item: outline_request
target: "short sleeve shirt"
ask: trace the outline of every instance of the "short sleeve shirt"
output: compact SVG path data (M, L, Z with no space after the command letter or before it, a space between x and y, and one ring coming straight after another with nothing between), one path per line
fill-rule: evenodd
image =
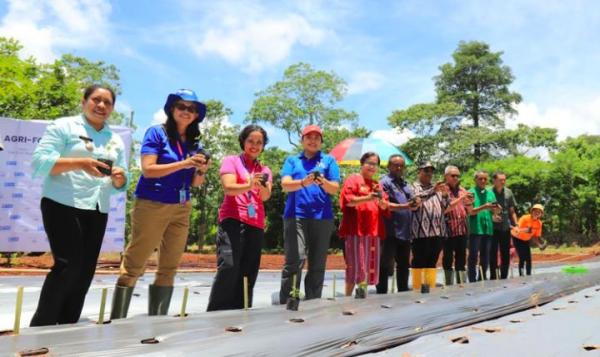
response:
M511 190L505 187L499 194L495 189L492 189L495 195L496 200L502 208L501 216L503 221L499 222L494 222L494 229L502 231L510 231L511 223L515 224L518 222L511 222L510 210L511 208L515 209L516 205L516 201L513 194Z
M410 225L412 212L407 209L397 211L392 211L389 217L384 217L387 238L391 237L402 240L410 240ZM410 185L405 181L401 179L397 179L389 175L386 175L379 181L383 189L387 194L391 203L404 204L408 203L408 200L414 196L414 193Z
M493 227L492 212L486 209L478 212L476 215L469 216L469 223L470 233L476 235L493 235ZM473 208L479 207L487 203L493 203L496 199L492 190L486 188L482 189L475 187L468 190L474 194L474 198Z
M519 219L518 226L521 230L525 228L529 228L529 231L520 232L517 236L517 238L524 241L528 241L532 238L536 237L541 237L542 233L542 223L540 219L534 220L529 213L523 216Z
M464 236L468 234L467 213L467 209L464 203L461 201L446 213L448 225L448 237L457 237ZM466 194L467 191L462 187L458 187L456 190L450 189L450 199L454 200L458 198L462 195Z
M449 206L449 199L443 197L442 193L436 192L431 184L425 185L419 182L414 182L413 187L415 195L421 197L422 203L419 209L413 212L411 223L411 238L443 237L447 237L447 230L444 211Z
M365 202L352 207L347 204L352 201L354 197L359 197L368 196L373 192L381 192L381 187L378 182L374 180L366 179L360 174L353 174L346 179L341 190L340 201L340 206L343 214L339 232L340 237L344 238L353 236L360 237L376 237L385 238L385 232L383 218L385 214L378 205L376 200ZM384 191L383 199L388 199Z
M264 229L265 225L265 211L263 202L260 198L260 191L257 187L247 192L235 196L225 195L219 210L219 223L227 218L232 218L252 226ZM242 155L224 157L220 169L220 175L229 174L235 175L236 179L236 183L241 184L248 183L249 178L256 173L264 173L268 175L268 182L272 182L272 175L271 171L267 166L261 165L259 161L247 162L246 163ZM251 207L253 205L254 215L250 214Z
M136 189L135 194L137 198L172 204L175 203L180 203L180 190L185 190L186 201L190 199L190 188L195 170L194 168L179 170L168 175L158 178L148 178L142 175L139 180ZM191 154L187 146L183 143L169 139L162 125L151 126L146 132L141 147L141 155L157 155L157 164L168 164L184 160ZM200 143L198 149L201 149Z
M117 192L126 190L127 183L119 189L115 189L109 176L95 177L82 170L74 170L55 175L49 174L59 158L65 157L82 158L87 157L107 159L113 161L113 166L123 168L128 177L124 142L119 135L111 131L107 124L99 132L89 124L83 115L70 117L59 118L48 125L44 134L33 153L32 159L33 177L44 177L42 196L53 200L64 205L85 210L98 210L103 213L108 213L110 209L110 195ZM87 146L86 141L91 141Z
M311 185L293 192L289 192L287 195L284 212L284 218L333 219L333 213L331 196L318 185ZM287 157L283 165L281 172L281 177L289 176L294 180L304 179L309 173L318 170L327 180L339 182L340 178L339 168L335 160L332 156L319 152L311 158L307 158L303 152L298 154Z

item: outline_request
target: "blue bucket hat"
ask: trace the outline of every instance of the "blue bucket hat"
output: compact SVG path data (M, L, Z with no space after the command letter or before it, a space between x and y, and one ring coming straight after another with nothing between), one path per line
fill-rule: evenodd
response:
M199 115L198 118L200 123L205 119L206 113L207 108L205 104L199 101L194 91L189 89L180 89L173 93L169 94L169 95L164 106L164 112L168 115L171 108L176 101L181 100L190 101L196 103Z

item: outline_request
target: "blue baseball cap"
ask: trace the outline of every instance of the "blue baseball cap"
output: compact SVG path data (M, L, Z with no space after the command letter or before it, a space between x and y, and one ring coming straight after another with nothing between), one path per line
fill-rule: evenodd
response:
M164 112L168 115L171 108L175 102L179 100L183 100L193 102L196 104L198 110L199 116L198 115L199 123L203 121L206 115L207 108L205 104L199 101L194 91L189 89L180 89L173 93L169 94L169 95L164 106Z

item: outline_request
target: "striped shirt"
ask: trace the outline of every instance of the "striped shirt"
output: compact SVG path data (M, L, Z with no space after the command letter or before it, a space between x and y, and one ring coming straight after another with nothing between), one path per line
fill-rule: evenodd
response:
M421 198L422 204L420 208L413 212L411 223L411 238L443 237L447 236L447 231L444 212L449 204L449 199L443 197L441 193L435 191L433 184L425 185L417 181L413 185L414 195Z
M448 228L448 236L453 237L464 236L468 234L468 216L466 207L462 201L457 204L446 214L447 218ZM464 188L459 186L457 190L450 189L450 201L456 200L459 196L468 194Z

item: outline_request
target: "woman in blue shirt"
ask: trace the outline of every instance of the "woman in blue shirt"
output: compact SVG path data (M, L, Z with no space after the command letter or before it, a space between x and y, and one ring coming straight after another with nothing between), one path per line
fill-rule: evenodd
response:
M82 102L83 115L57 119L51 123L33 153L32 162L35 177L44 177L41 205L43 222L54 260L54 264L43 285L37 309L31 321L31 326L38 326L71 323L79 321L85 298L93 277L108 218L110 194L126 189L125 150L123 142L119 136L111 131L106 122L113 110L116 98L112 89L103 86L93 85L85 89Z
M190 211L191 213L190 188L202 185L208 163L208 155L202 149L199 139L199 124L206 116L206 105L200 102L192 90L182 89L168 96L164 109L167 119L166 124L151 126L145 134L141 149L141 159L142 173L135 192L136 197L131 214L132 238L124 254L119 276L113 297L111 319L126 318L132 293L138 278L144 273L146 261L154 251L158 248L158 268L154 283L149 286L148 315L163 315L167 314L173 289L174 277L188 238Z

